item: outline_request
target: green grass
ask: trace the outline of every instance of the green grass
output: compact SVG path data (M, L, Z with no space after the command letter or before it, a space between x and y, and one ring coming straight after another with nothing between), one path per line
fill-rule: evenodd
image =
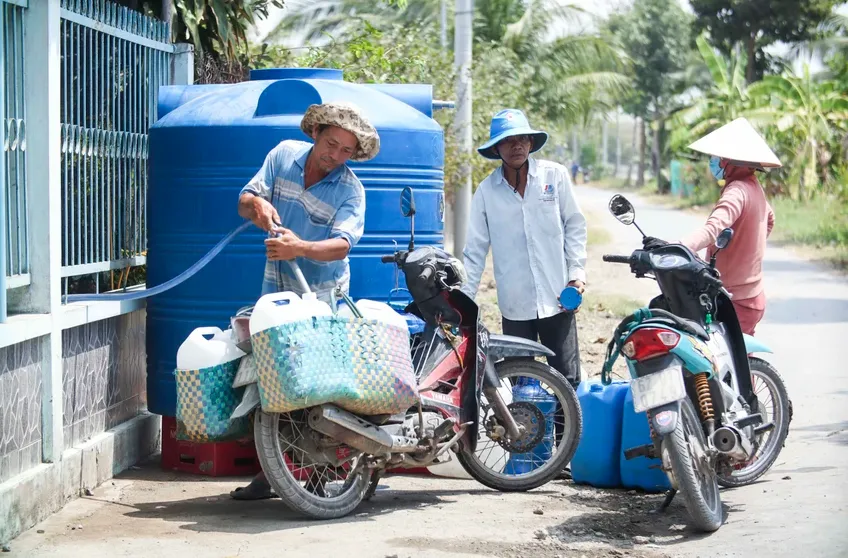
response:
M806 255L832 264L841 269L848 269L848 202L824 197L805 202L797 202L783 198L770 200L776 215L776 223L770 240L787 245L801 247Z

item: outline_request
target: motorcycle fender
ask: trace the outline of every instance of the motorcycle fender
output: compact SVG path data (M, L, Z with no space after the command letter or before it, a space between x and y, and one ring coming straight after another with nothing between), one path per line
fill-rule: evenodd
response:
M489 356L495 360L500 360L505 358L524 357L555 356L554 352L539 343L522 338L513 336L491 334L489 340Z
M768 346L763 343L752 336L747 334L743 334L746 351L749 354L758 352L771 353L773 352Z
M680 412L680 400L652 409L650 413L653 428L656 434L661 437L671 433L676 427Z
M254 409L260 406L260 399L258 387L258 384L254 383L246 386L241 402L232 413L230 419L233 420L247 415Z

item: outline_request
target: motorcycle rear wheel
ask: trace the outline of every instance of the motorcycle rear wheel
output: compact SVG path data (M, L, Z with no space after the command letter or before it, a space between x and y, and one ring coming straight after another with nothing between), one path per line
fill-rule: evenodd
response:
M273 489L287 507L308 517L319 519L333 519L347 516L363 501L372 476L368 469L358 468L351 474L349 469L343 476L336 467L317 465L302 467L298 464L306 459L305 452L298 446L298 440L302 439L303 429L308 428L304 421L299 421L295 413L268 413L257 411L254 430L256 447L261 467ZM295 478L297 473L309 474L304 487L302 478ZM295 463L293 472L286 461ZM329 490L327 482L335 483ZM296 423L297 427L290 427Z
M517 475L505 474L506 460L501 471L495 471L485 463L481 457L487 446L481 449L480 444L496 444L486 434L481 420L478 447L473 452L464 444L457 452L458 461L470 476L487 487L504 492L528 491L543 485L557 477L575 453L582 433L582 414L574 389L561 374L549 366L532 359L501 361L495 368L503 386L509 385L508 379L512 377L522 377L536 379L556 397L562 410L563 422L559 443L550 459L539 467L528 473ZM495 466L502 462L498 461Z
M707 449L706 438L696 411L691 401L687 398L681 401L680 414L674 431L664 437L662 441L662 452L668 456L674 476L685 501L685 505L695 527L706 532L716 531L723 523L723 512L717 479L715 472L710 466L706 475L702 473L695 462L696 458L690 447L690 440L694 439L702 448Z

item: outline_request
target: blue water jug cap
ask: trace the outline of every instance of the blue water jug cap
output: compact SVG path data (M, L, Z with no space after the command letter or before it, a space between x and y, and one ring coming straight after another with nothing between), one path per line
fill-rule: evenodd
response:
M598 383L592 383L594 384L590 384L589 389L592 392L599 392L603 391L604 387L602 384Z
M565 310L572 311L578 308L582 302L582 295L576 287L572 286L568 286L560 293L560 303Z

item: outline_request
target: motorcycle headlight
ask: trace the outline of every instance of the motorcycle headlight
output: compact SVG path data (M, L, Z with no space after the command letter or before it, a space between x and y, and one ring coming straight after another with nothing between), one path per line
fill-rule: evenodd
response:
M654 266L659 269L672 269L684 266L690 261L679 254L667 254L661 255L651 254L650 258Z

